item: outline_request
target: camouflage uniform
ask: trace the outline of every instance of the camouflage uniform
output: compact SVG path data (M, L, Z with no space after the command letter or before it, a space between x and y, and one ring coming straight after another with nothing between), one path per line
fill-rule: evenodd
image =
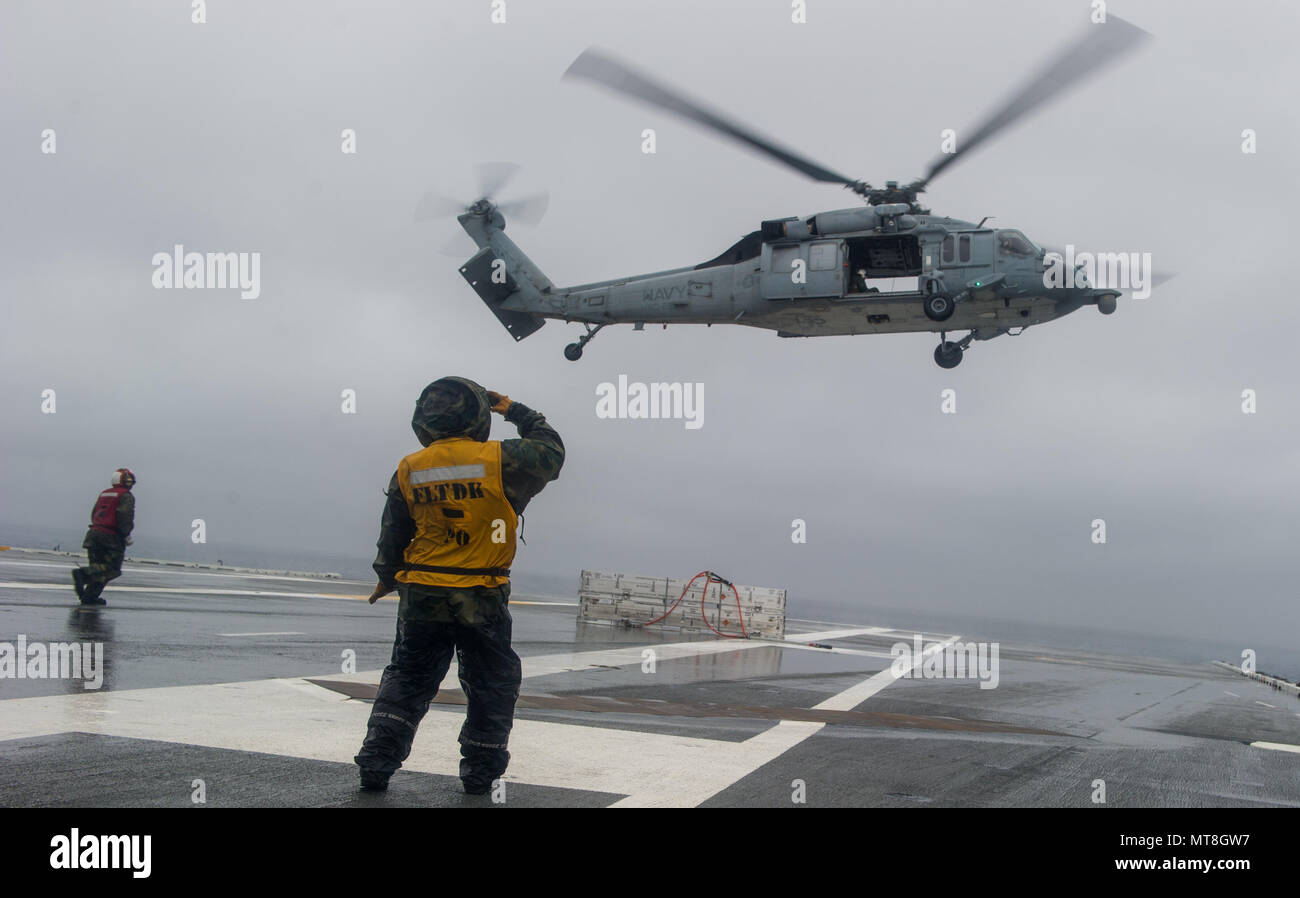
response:
M366 739L355 760L366 776L383 783L408 757L417 728L456 654L460 684L468 701L467 716L459 737L461 748L460 774L468 790L481 791L504 773L510 757L506 749L522 675L520 661L510 645L512 621L508 609L510 586L443 587L397 581L396 574L404 567L404 551L417 531L395 473L389 483L374 568L382 584L397 589L400 598L395 642L390 662L384 671L369 721ZM508 501L517 513L522 513L531 498L557 477L564 459L564 443L542 414L513 401L504 418L518 427L519 439L501 441L502 484ZM418 399L411 426L424 446L446 437L466 436L486 442L491 426L490 402L480 385L460 378L444 378L428 386Z
M130 492L126 492L119 498L116 515L116 532L109 532L93 526L86 533L82 546L87 552L89 565L75 569L73 573L74 583L81 586L79 594L82 602L86 604L100 604L99 597L108 582L120 576L127 540L133 528L134 512L134 497Z

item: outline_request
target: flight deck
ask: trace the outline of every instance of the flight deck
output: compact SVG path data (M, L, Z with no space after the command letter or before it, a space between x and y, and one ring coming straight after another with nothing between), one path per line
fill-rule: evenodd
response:
M393 638L396 602L365 603L371 583L319 577L128 565L104 593L104 608L78 606L69 577L74 559L14 549L0 554L0 640L16 658L21 637L32 677L7 667L0 689L0 805L15 807L177 807L194 805L253 807L396 806L965 806L1300 806L1300 700L1214 665L1000 644L996 680L921 676L924 659L899 678L895 645L923 643L928 651L961 642L961 633L917 633L859 622L788 621L784 639L747 639L580 623L575 599L514 597L514 643L524 674L504 788L489 796L465 796L457 775L459 729L465 712L454 666L421 726L411 756L383 794L361 793L353 761ZM64 646L64 666L31 664L37 646ZM67 675L67 645L85 646L82 675Z

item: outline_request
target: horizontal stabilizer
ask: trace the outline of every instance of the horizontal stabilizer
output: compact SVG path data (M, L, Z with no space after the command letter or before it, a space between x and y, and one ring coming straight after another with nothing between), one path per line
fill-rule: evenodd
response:
M490 247L484 247L459 269L461 274L516 341L522 340L545 325L545 320L535 315L501 308L501 304L511 295L519 290L519 284L508 269L501 269L494 280L494 263L498 260Z

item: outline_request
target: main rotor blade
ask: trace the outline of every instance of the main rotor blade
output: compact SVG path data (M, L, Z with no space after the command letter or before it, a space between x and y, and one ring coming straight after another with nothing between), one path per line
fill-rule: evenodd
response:
M762 136L703 107L683 95L656 82L609 56L590 48L577 57L565 73L565 77L583 78L701 124L774 158L819 181L856 185L856 181L819 165L777 145Z
M1024 116L1086 79L1135 48L1150 36L1148 32L1116 16L1108 14L1104 23L1090 25L1091 33L1081 41L1066 48L1030 79L999 108L984 119L964 141L959 138L959 149L954 153L940 156L933 160L921 184L927 183L963 155L971 151Z

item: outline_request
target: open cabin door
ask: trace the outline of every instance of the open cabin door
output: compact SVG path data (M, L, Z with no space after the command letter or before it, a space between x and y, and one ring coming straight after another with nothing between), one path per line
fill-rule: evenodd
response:
M919 289L918 281L923 269L922 247L918 237L910 234L884 234L847 238L846 245L848 254L847 265L849 276L847 298L859 299L880 296L917 293Z

